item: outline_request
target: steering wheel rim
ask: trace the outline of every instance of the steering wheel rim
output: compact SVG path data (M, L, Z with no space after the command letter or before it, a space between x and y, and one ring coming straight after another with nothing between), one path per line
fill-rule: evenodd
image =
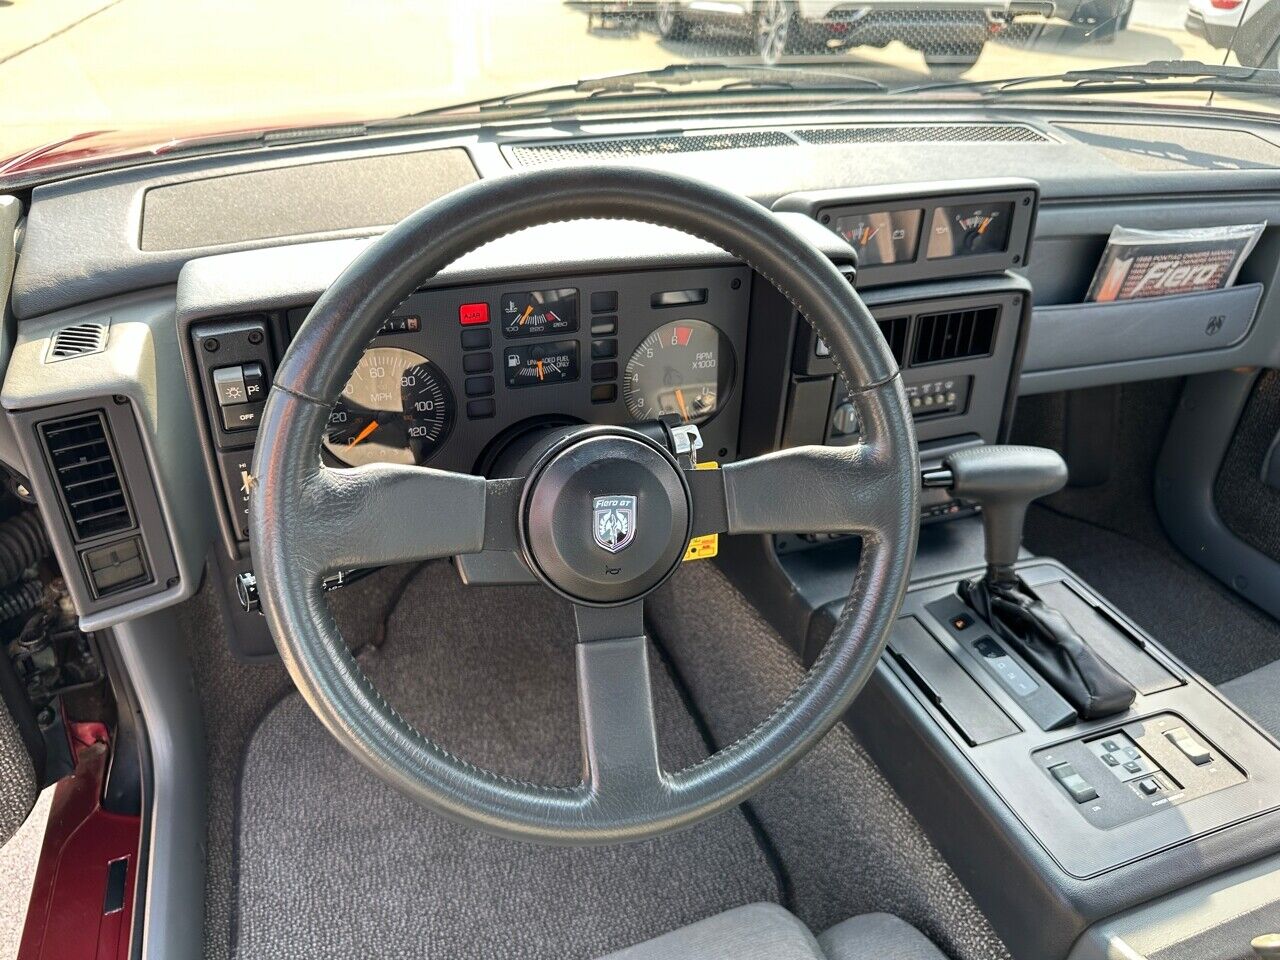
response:
M492 833L542 843L591 844L639 840L684 827L738 803L795 763L839 720L870 675L901 605L916 544L918 471L914 432L896 364L864 303L827 257L756 203L701 181L653 170L606 166L538 170L475 183L423 207L367 247L318 300L278 368L259 429L250 500L252 554L264 613L288 671L308 704L339 742L385 781L440 814ZM799 447L706 471L687 471L693 532L762 533L802 530L861 533L864 547L850 597L823 651L794 692L750 733L685 771L663 772L657 758L641 598L576 606L578 677L585 777L576 789L517 781L471 765L412 727L378 693L349 652L322 596L321 578L337 569L502 548L516 550L530 520L519 513L525 479L490 480L420 467L384 464L342 470L323 467L317 452L328 414L365 346L389 312L442 268L492 239L542 223L589 218L638 220L682 230L715 244L752 267L785 295L825 338L862 423L861 443L848 447Z

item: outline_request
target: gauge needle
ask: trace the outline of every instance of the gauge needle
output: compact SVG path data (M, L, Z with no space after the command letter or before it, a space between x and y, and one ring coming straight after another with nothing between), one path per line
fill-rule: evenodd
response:
M682 390L678 387L675 391L675 395L682 417L685 421L689 421L690 419L684 398Z
M543 369L544 363L541 359L536 361L537 375L539 380L543 380L544 376Z
M517 325L523 325L534 309L532 305L528 305L525 311L518 320Z
M352 440L348 441L348 448L353 447L369 437L379 426L379 422L374 420L364 427Z
M984 234L992 218L988 217L983 219L977 231L980 234Z

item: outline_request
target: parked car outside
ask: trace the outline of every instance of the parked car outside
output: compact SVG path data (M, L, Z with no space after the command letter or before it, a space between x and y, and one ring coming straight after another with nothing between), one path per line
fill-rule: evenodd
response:
M988 40L1000 33L1013 17L1010 0L983 3L972 0L873 0L872 4L810 0L741 0L737 2L714 2L710 0L673 0L656 4L655 17L656 27L662 37L678 41L689 37L695 27L704 24L751 34L757 53L766 64L773 64L786 54L811 53L862 45L883 47L896 40L921 52L931 67L967 68L976 62ZM1053 3L1045 2L1044 11L1050 11Z
M1186 28L1188 32L1203 39L1217 49L1233 49L1241 65L1248 67L1280 68L1280 3L1262 0L1189 0Z

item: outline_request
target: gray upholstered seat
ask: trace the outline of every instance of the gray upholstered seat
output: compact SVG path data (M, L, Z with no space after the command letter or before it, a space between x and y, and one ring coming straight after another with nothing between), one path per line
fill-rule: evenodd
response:
M919 932L897 917L881 913L858 916L838 924L816 938L797 917L775 904L759 903L735 908L609 955L601 960L945 960L942 954Z
M1272 736L1280 740L1280 661L1277 661L1219 685L1219 690Z

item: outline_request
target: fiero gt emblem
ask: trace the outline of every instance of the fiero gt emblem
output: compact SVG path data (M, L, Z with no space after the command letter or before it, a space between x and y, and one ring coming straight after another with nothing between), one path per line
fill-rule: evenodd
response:
M593 501L593 534L595 542L601 547L611 553L618 553L629 545L634 537L636 518L636 497L628 495L596 496Z

